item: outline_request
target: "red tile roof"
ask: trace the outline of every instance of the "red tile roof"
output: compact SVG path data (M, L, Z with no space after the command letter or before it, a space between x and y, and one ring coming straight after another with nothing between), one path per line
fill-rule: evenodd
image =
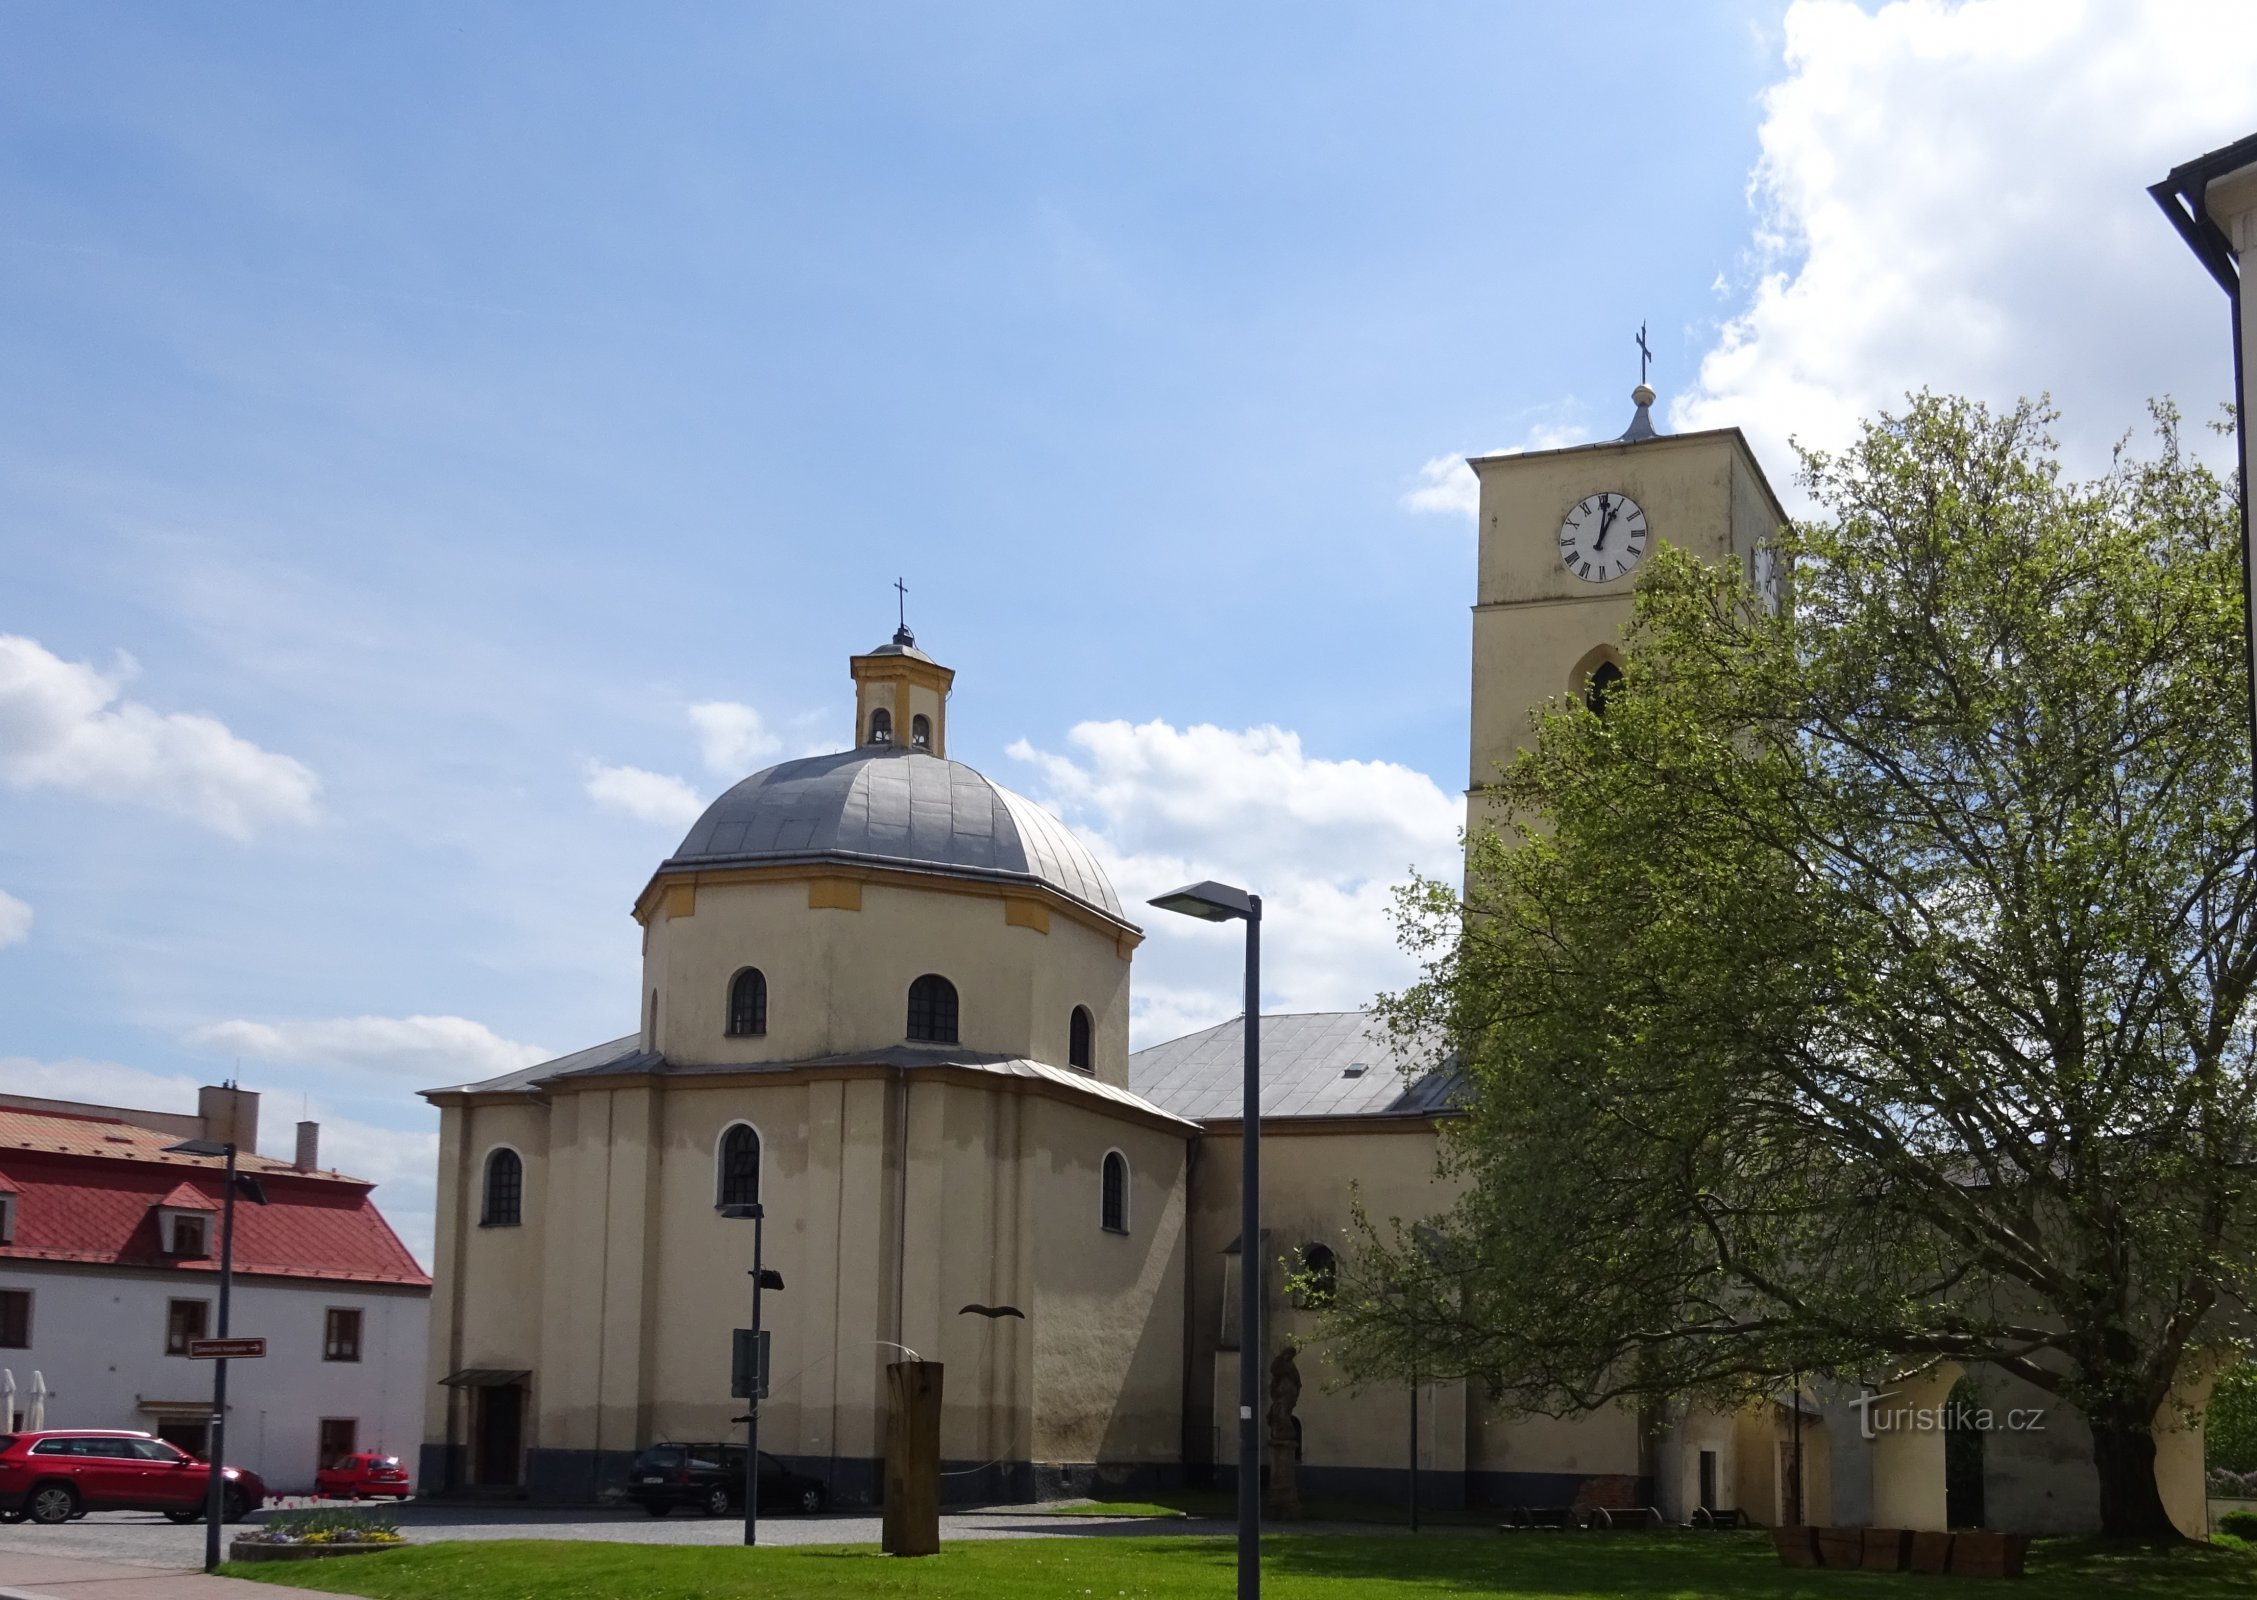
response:
M220 1209L218 1202L207 1198L189 1181L184 1180L156 1202L159 1207L174 1209L215 1212Z
M183 1258L162 1252L155 1222L158 1205L218 1210L224 1184L221 1159L163 1154L175 1138L104 1119L0 1109L0 1147L16 1199L14 1237L0 1248L0 1261L37 1260L128 1266L191 1274L216 1274L218 1239L207 1258ZM369 1183L331 1173L300 1173L289 1162L244 1155L239 1168L258 1176L269 1203L264 1207L239 1198L235 1210L234 1268L243 1275L428 1287L430 1282L371 1200Z

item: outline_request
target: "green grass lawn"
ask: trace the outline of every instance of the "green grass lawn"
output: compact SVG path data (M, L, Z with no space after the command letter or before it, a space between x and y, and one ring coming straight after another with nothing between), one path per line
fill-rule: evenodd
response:
M225 1567L234 1576L388 1600L851 1600L866 1596L904 1596L922 1600L1167 1600L1230 1595L1235 1557L1230 1539L1130 1536L1077 1539L962 1541L924 1560L891 1559L868 1547L693 1547L561 1541L463 1541L321 1562ZM1264 1540L1265 1594L1271 1600L1403 1600L1490 1596L1542 1600L1736 1600L1740 1597L1994 1596L2002 1600L2057 1600L2085 1596L2160 1596L2170 1600L2246 1600L2257 1591L2257 1552L2215 1547L2121 1553L2076 1540L2045 1541L2033 1554L2029 1578L2002 1588L1999 1581L1783 1570L1761 1535L1496 1535L1466 1532L1412 1538L1401 1534L1287 1534Z

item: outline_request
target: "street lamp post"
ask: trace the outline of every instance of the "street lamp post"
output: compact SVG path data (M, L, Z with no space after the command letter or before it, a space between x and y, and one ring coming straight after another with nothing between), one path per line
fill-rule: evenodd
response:
M1262 1259L1259 1194L1259 1063L1261 898L1239 888L1204 880L1150 900L1152 906L1213 922L1240 920L1246 922L1240 1260L1240 1323L1238 1451L1238 1600L1257 1600L1260 1592L1260 1375L1265 1365L1261 1292L1265 1264Z
M239 1178L237 1144L198 1138L166 1147L167 1153L224 1157L224 1168L216 1338L224 1339L230 1336L233 1230L236 1192L240 1184L258 1204L265 1204L264 1191L253 1178ZM222 1356L214 1360L213 1397L207 1452L208 1478L206 1504L205 1571L214 1571L219 1564L225 1490L225 1426L229 1361Z
M757 1544L758 1524L758 1424L764 1374L760 1357L762 1318L762 1291L767 1288L783 1289L781 1275L763 1267L764 1209L759 1202L728 1204L719 1209L724 1218L754 1222L754 1263L750 1275L752 1279L750 1378L746 1422L748 1433L743 1544L749 1547Z

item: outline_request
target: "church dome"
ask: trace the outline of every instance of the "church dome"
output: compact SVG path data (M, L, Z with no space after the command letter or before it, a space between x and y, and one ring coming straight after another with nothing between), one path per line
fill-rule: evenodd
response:
M824 860L1047 886L1118 919L1124 916L1115 892L1092 854L1063 823L1034 803L988 780L969 766L925 751L894 745L868 745L852 750L786 762L750 776L713 801L660 872Z

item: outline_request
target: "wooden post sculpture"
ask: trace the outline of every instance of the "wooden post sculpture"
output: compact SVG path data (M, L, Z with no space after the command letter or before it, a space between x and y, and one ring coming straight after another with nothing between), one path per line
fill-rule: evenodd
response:
M1299 1519L1301 1512L1297 1483L1297 1465L1300 1453L1300 1423L1294 1412L1302 1385L1296 1366L1296 1348L1287 1344L1272 1361L1265 1431L1269 1471L1263 1510L1265 1517L1283 1520Z
M882 1549L895 1556L926 1556L939 1552L939 1463L943 1364L918 1360L892 1363L887 1368L889 1409L882 1514Z

